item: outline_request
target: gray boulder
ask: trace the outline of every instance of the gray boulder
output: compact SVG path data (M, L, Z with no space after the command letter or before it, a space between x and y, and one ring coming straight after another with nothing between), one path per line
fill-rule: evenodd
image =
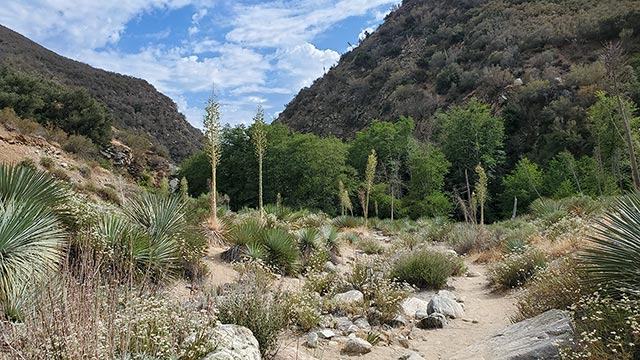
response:
M330 339L336 336L335 332L329 329L324 329L317 332L318 336L323 339Z
M407 321L406 320L403 316L399 315L393 319L388 321L387 324L388 325L394 328L398 328L403 327L407 325Z
M317 348L318 346L318 334L315 332L311 332L307 334L306 342L305 343L307 347L312 348Z
M398 358L398 360L425 360L421 355L414 351L404 355Z
M342 350L343 353L353 355L361 354L365 354L371 352L372 346L369 342L360 338L356 337L351 337L344 346Z
M333 299L339 302L349 304L364 301L364 297L363 293L357 290L350 290L350 291L343 293L335 295Z
M443 314L437 313L433 313L422 319L416 326L422 329L430 329L443 328L447 323L447 318Z
M370 324L368 323L367 319L363 318L358 318L352 323L360 329L365 330L370 330L371 328Z
M558 346L569 345L573 336L571 317L567 312L559 310L550 310L540 315L509 326L487 340L469 347L452 358L457 360L468 359L517 360L528 360L543 359L547 360L559 358Z
M464 310L461 304L458 303L455 299L455 295L448 291L440 291L433 296L428 304L427 311L428 314L439 313L444 315L453 319L461 317L464 315Z
M334 319L335 323L335 328L340 332L349 334L349 329L355 324L347 317L338 317Z
M402 302L401 307L405 314L411 318L415 317L417 311L421 310L426 311L429 303L426 301L415 297L411 297Z
M235 325L221 325L215 328L213 332L216 343L216 347L215 351L205 356L202 360L261 360L258 342L249 329Z

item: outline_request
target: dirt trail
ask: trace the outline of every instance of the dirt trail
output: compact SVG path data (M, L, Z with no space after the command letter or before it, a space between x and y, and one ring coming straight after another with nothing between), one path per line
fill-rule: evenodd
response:
M513 295L495 294L488 289L487 266L468 263L469 271L481 275L476 277L460 277L450 279L449 284L456 295L464 301L465 315L460 319L451 320L444 329L430 330L422 330L415 327L411 332L408 349L401 346L397 343L389 346L375 346L372 352L365 355L352 357L339 353L343 344L340 340L328 343L321 343L318 349L308 349L302 346L303 339L296 343L290 343L281 353L280 359L346 359L357 358L374 360L389 359L396 359L414 350L427 360L444 359L451 359L458 352L469 346L493 335L501 329L510 324L509 317L514 311ZM422 292L414 296L428 300L432 293Z

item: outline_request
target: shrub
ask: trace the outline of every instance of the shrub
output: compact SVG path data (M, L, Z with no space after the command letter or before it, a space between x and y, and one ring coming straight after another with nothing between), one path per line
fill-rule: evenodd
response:
M350 216L339 216L341 217L336 217L332 222L333 226L334 226L340 229L347 228L356 228L361 226L364 224L364 220L361 218L354 217Z
M291 309L291 314L293 322L296 325L303 331L308 331L319 326L322 317L321 310L321 298L317 293L309 292L300 292L291 294L288 297L289 305Z
M572 308L574 316L576 338L574 347L561 349L561 359L637 359L639 354L638 345L640 341L640 301L624 297L619 299L614 299L599 293L581 298Z
M41 125L34 121L26 119L17 118L13 121L21 134L25 135L29 135L36 134L40 135L44 133L44 129Z
M492 269L491 278L492 283L496 284L501 288L505 289L517 287L522 285L537 273L546 267L547 262L545 254L541 251L536 249L532 249L520 254L512 254L506 257Z
M380 242L374 239L370 238L365 238L358 241L356 245L358 249L369 255L378 254L382 254L384 251L384 247L380 243Z
M97 159L99 152L98 147L87 137L80 135L70 135L63 147L65 151L76 154L81 157L85 159Z
M68 182L71 178L70 177L64 169L58 168L54 168L50 170L49 169L49 173L55 178L59 180Z
M18 165L22 167L27 168L34 170L38 169L34 160L30 158L25 158L18 163Z
M104 187L102 188L96 189L96 193L99 197L108 202L118 205L122 205L122 200L120 196L116 190L112 188L108 187Z
M264 245L267 250L266 260L269 265L273 266L283 273L289 275L295 273L298 269L298 263L299 253L295 239L291 234L284 230L276 228L276 229L267 229L264 234Z
M474 224L459 223L452 226L448 235L447 240L448 245L460 255L464 255L474 251L479 251L484 249L488 242L489 234L483 226L474 225Z
M278 350L278 338L289 323L291 309L286 295L279 291L269 291L270 283L259 274L246 273L240 283L236 284L229 292L217 298L218 319L223 323L229 323L244 326L251 330L258 342L262 356L268 358L274 356Z
M55 163L53 159L49 158L50 157L43 156L40 160L40 165L46 169L50 169L54 167L55 167Z
M464 266L463 260L455 256L432 250L422 250L404 255L397 260L393 266L392 277L400 281L404 281L419 288L440 289L446 285L448 277L460 272Z
M306 291L311 293L315 292L323 296L333 296L345 287L345 283L343 278L335 272L314 272L309 274L306 282L304 288Z
M554 263L550 264L548 268L533 276L526 285L523 291L516 296L516 306L517 310L516 314L511 317L512 322L517 322L534 317L547 311L553 309L567 310L578 299L590 292L589 288L584 286L585 274L578 266L576 260L569 258L563 258Z

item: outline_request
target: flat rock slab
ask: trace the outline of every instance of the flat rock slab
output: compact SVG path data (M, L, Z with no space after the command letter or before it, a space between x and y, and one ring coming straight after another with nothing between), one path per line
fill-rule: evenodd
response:
M214 337L216 341L217 347L215 351L205 356L202 360L260 360L261 356L258 342L250 330L244 327L233 325L219 325L213 331Z
M454 356L452 360L472 359L477 360L516 360L559 359L558 349L559 345L569 344L573 335L571 318L568 312L559 310L550 310L540 315L509 326L487 340L471 346Z

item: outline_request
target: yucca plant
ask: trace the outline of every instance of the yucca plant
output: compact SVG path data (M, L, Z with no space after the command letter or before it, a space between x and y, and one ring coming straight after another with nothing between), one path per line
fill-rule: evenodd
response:
M15 305L30 286L41 280L59 265L65 240L65 233L60 223L52 213L40 204L34 203L21 203L12 200L6 203L0 203L0 303L3 304L5 314L11 317L19 317L20 312Z
M299 246L302 257L306 259L306 258L310 257L314 250L318 250L317 249L319 245L319 240L321 236L320 231L316 228L304 228L297 232Z
M593 282L603 287L609 293L615 296L628 295L634 297L640 297L640 192L635 192L619 199L613 207L601 220L597 221L595 233L591 238L596 246L585 250L580 259Z
M340 251L339 247L340 243L338 235L338 232L336 228L332 226L326 225L321 228L320 230L324 239L326 247L329 252L330 258L333 263L337 263L338 261L337 257L340 255Z
M254 218L250 218L231 227L227 235L227 240L230 244L230 248L223 252L222 255L223 260L230 262L240 261L247 250L247 246L251 245L262 244L262 239L264 230L264 226L262 222Z
M296 246L295 238L285 230L277 228L266 230L264 234L264 245L268 251L267 258L267 263L275 267L282 272L289 275L295 273L298 268L298 264L299 252Z

